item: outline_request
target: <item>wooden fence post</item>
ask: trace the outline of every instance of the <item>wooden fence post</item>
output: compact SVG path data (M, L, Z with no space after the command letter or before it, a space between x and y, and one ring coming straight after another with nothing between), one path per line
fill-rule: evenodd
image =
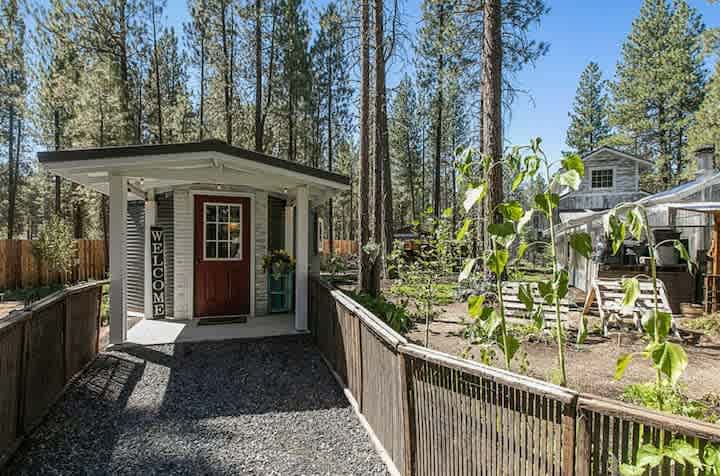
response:
M358 394L356 397L360 413L364 415L363 400L364 374L363 357L362 334L362 326L360 318L352 313L349 314L354 318L357 325L357 355L359 372L358 389Z
M578 408L576 411L577 431L575 449L575 460L576 458L575 472L576 476L589 476L591 468L590 459L591 449L590 445L591 437L589 431L588 418L587 414Z
M31 314L23 325L23 332L22 336L23 340L22 347L20 370L18 377L18 381L17 426L17 436L18 438L25 433L26 393L27 395L28 375L32 326L32 321L33 315Z
M572 401L563 405L562 426L562 472L563 476L573 476L575 469L576 445L576 428L577 420L576 418L578 399L576 395Z
M403 476L412 476L413 472L414 442L414 425L410 410L410 389L407 372L408 373L406 357L401 351L397 350L400 382L399 388L401 407L403 438L403 455L404 466L402 469Z
M62 340L63 344L64 368L64 383L68 382L71 376L70 374L71 370L70 359L71 345L70 341L71 313L70 295L66 295L63 301L64 313L64 317L63 336Z

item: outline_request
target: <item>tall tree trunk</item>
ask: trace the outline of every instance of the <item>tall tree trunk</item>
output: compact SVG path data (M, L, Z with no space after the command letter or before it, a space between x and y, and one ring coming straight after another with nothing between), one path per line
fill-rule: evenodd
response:
M160 83L160 66L157 45L156 9L154 0L151 5L152 11L153 48L153 52L155 64L155 77L157 109L158 131L158 137L159 143L163 143L162 108L162 101Z
M327 99L327 132L328 154L328 171L333 172L333 137L332 124L333 92L332 59L328 59L328 66ZM328 230L329 248L329 252L332 257L334 254L334 228L333 205L333 201L331 197L328 202L328 219L329 225Z
M55 203L54 205L55 213L60 216L61 206L61 178L59 175L55 175L54 180ZM60 122L59 111L57 108L54 112L54 132L55 150L58 151L60 150Z
M482 126L483 155L491 157L493 162L497 162L501 159L502 149L502 116L501 112L502 78L502 21L501 0L485 0L484 9L484 31L482 83L482 105L483 109ZM488 179L489 183L486 217L491 223L500 222L501 218L498 212L491 213L503 199L503 167L499 165L491 168Z
M420 211L423 212L425 211L426 203L426 154L426 129L425 124L423 119L421 119L422 123L421 138L421 185L420 190L421 196Z
M384 0L378 0L378 10L376 14L376 22L379 22L379 33L376 32L377 54L380 58L375 60L378 65L378 71L376 75L377 87L379 93L377 101L379 102L378 130L380 134L378 140L381 142L383 170L382 174L383 182L382 190L383 194L383 212L385 257L392 252L394 229L394 215L392 181L390 157L389 137L387 111L386 66L384 31Z
M262 112L260 126L260 133L264 142L264 129L268 113L272 99L275 60L276 52L276 35L277 13L276 3L274 0L271 7L272 15L270 38L270 44L268 72L266 91L265 106Z
M15 113L14 99L10 99L8 114L8 200L7 223L7 239L14 239L15 225L16 204L17 186L17 179L18 173L16 169L14 157L15 155L14 149L15 129Z
M255 150L259 152L263 152L263 134L261 122L262 122L262 0L256 0L255 3L255 132Z
M129 65L127 39L128 31L126 13L126 0L120 0L118 3L119 8L118 12L119 34L119 64L121 84L120 101L120 108L123 115L123 130L124 136L121 141L126 144L130 142L132 136L133 130L130 114L130 98L131 96L129 74ZM137 129L141 129L139 123Z
M200 29L200 86L199 109L199 140L204 140L205 122L204 114L205 98L205 64L206 60L205 56L206 28L205 23L203 20ZM206 5L203 1L203 12L206 12Z
M226 2L223 0L221 2L221 29L223 56L223 71L224 93L224 109L226 132L226 141L228 144L232 144L232 128L231 105L230 88L231 90L230 77L230 63L228 34L226 14L227 6Z
M359 192L358 201L360 233L359 253L360 255L359 274L360 292L372 292L372 265L371 258L366 247L370 242L370 190L369 175L370 171L369 152L369 4L369 0L360 0L361 6L361 83L360 126L359 131L360 135L359 180Z
M415 180L415 171L413 165L412 156L412 152L409 131L406 135L406 151L408 164L408 183L410 196L411 212L411 220L413 223L416 219L416 203ZM410 129L409 124L408 126L408 132Z
M374 13L375 74L374 117L375 132L374 167L374 241L379 247L377 255L373 265L372 290L372 295L380 295L380 283L384 266L384 258L388 240L392 243L392 208L386 208L389 191L385 183L391 178L386 176L386 160L388 139L386 113L384 33L384 0L375 0ZM387 225L390 221L389 231ZM390 207L392 202L390 198Z
M439 218L441 214L440 210L441 206L441 160L443 127L442 127L444 103L443 93L444 83L444 54L441 52L438 58L437 87L437 96L436 100L437 112L435 129L435 145L433 191L433 211L435 218ZM441 51L444 46L444 25L445 19L444 4L440 1L438 14L439 18L439 24L438 41Z

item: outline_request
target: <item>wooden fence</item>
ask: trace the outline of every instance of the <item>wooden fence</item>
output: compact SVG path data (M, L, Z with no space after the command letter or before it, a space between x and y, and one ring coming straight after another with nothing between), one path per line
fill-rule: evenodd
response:
M76 261L69 273L52 272L35 258L33 251L33 241L27 240L0 240L0 290L28 288L36 287L41 285L62 284L72 282L105 279L105 245L103 240L76 240L77 256Z
M19 444L23 436L39 423L73 376L92 360L98 352L102 287L107 282L95 282L81 285L61 291L39 301L22 311L0 320L0 467Z
M351 402L363 416L397 472L403 475L540 475L587 476L619 474L619 462L633 463L640 444L681 438L693 442L702 450L709 443L720 444L720 427L582 394L537 380L479 364L411 344L364 308L324 281L312 279L310 289L310 323L320 351L350 395ZM665 459L652 475L664 476L699 474Z
M353 256L358 254L358 245L357 241L353 240L334 240L333 242L334 254L340 256ZM330 244L329 240L323 240L323 249L322 253L326 255L330 254Z

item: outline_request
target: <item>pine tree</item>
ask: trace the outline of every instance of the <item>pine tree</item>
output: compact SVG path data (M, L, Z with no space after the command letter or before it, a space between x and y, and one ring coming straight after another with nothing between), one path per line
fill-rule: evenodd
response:
M400 187L395 189L397 206L396 217L402 223L410 223L418 219L422 205L420 200L421 176L421 126L419 122L418 101L414 85L410 77L406 74L397 87L393 100L390 115L390 152L393 168L393 174L397 179L397 183Z
M720 62L716 66L715 71L706 88L704 99L699 109L695 115L695 121L688 134L688 143L686 152L686 156L690 156L697 147L708 144L715 144L716 150L720 151Z
M346 40L342 17L335 2L330 2L320 15L320 27L316 41L311 50L311 54L314 64L316 90L319 92L319 107L324 109L324 118L318 121L318 129L322 129L321 122L324 126L325 138L325 146L327 154L327 169L333 172L335 159L335 145L338 138L342 139L350 127L351 119L349 109L352 91L349 86L350 77L350 68L346 46ZM331 198L328 204L328 214L330 251L332 255L334 248L334 231L333 202Z
M598 63L590 62L583 71L580 78L573 106L573 111L569 113L570 125L567 134L566 143L576 152L581 155L585 155L598 147L602 141L610 137L609 114L609 101L606 89L606 83L603 79Z
M692 123L693 115L702 101L705 72L702 62L700 38L704 28L698 13L683 0L674 0L671 5L665 0L645 0L622 49L622 57L617 66L617 82L612 89L615 102L612 120L621 132L633 138L639 155L655 159L659 179L666 184L671 183L673 175L678 175L684 167L683 150L686 143L688 130Z

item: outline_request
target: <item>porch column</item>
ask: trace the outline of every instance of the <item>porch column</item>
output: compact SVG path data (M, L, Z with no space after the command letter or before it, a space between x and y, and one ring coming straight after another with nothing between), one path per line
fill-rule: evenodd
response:
M308 298L309 244L310 240L309 231L309 199L307 187L301 187L296 190L296 230L297 234L296 259L295 293L295 328L298 330L308 330Z
M127 333L127 301L126 294L127 272L126 258L127 250L127 238L126 234L127 220L127 177L112 175L110 179L110 218L109 268L110 272L110 344L120 344L126 341Z
M144 315L145 319L153 319L152 295L151 262L151 251L150 247L151 237L151 227L155 225L157 210L154 191L148 191L145 203L145 249L144 260L145 268Z
M285 207L285 231L284 242L285 250L289 256L294 257L294 211L295 209L293 205Z

